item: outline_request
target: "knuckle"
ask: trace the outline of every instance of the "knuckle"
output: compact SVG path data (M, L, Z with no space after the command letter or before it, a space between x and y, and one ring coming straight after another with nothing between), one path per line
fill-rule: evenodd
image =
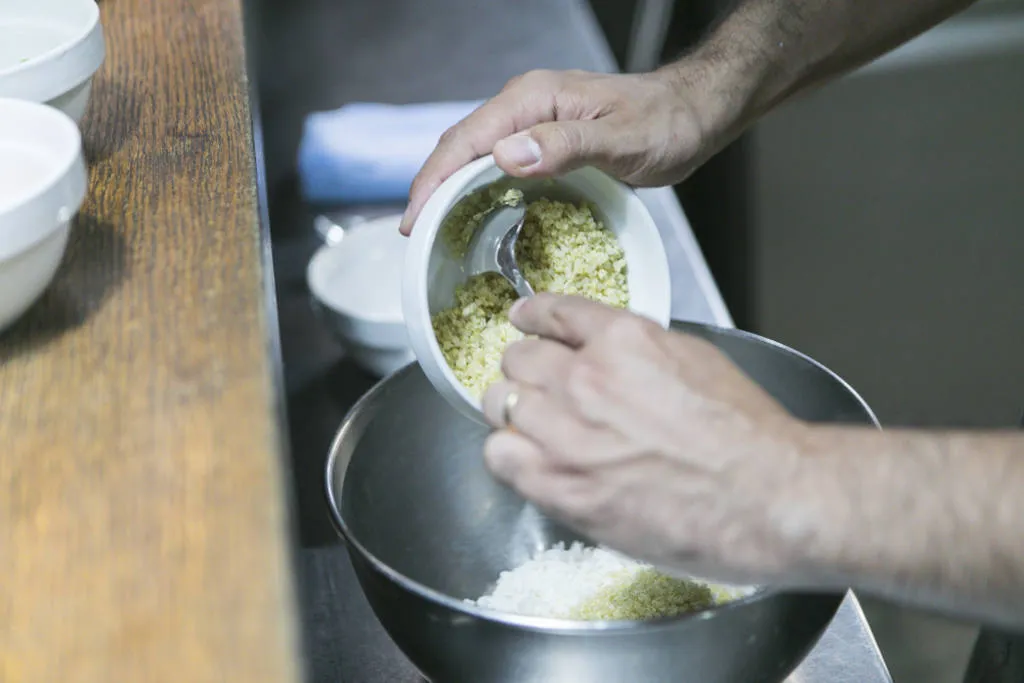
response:
M572 328L573 307L571 298L566 297L559 297L551 301L549 310L551 321L557 335L564 338Z
M439 146L447 146L454 142L458 137L460 133L460 126L457 124L446 129L441 135L438 142Z
M503 399L503 394L501 388L496 385L492 385L485 390L481 400L485 418L493 425L499 425L501 416L501 403Z
M509 470L506 459L500 457L500 452L498 443L499 433L495 431L490 434L485 440L483 447L483 453L485 461L491 472L503 479L511 478L514 473Z
M506 378L513 379L516 373L515 371L522 353L521 342L514 342L507 347L501 358L501 371Z
M423 180L420 172L414 177L410 184L409 197L412 198L416 197L423 192Z
M538 68L536 69L532 69L524 73L522 77L524 81L541 81L550 78L554 73L551 69Z
M603 394L607 388L606 378L600 369L596 367L588 359L577 359L568 369L566 373L566 392L570 400L574 402L577 409L586 414L586 408L593 400L595 396Z
M521 78L521 83L532 88L556 88L562 79L559 72L549 69L535 69L525 73Z
M613 518L617 501L609 487L602 485L595 485L591 478L586 478L574 482L566 487L562 499L562 507L567 515L584 527L604 526L605 520Z
M421 170L414 178L410 186L410 196L418 196L431 190L430 183L426 174Z
M508 411L509 424L516 430L537 440L538 445L544 441L544 435L550 432L552 421L559 419L553 413L551 404L546 398L542 391L529 386L521 386L518 392L518 398L514 406Z
M658 328L654 323L636 315L630 314L623 314L610 322L605 331L605 338L614 345L625 345L632 346L644 343L650 340L654 334L652 328Z
M545 468L538 468L525 472L513 486L522 496L535 503L544 511L554 513L556 516L563 513L562 494L558 482L553 480L550 469Z
M551 361L548 355L544 353L543 345L536 339L527 338L511 343L502 356L501 365L502 372L508 380L524 382L528 384L543 384L543 380L551 368Z
M553 125L548 132L549 138L548 142L549 146L553 146L567 153L579 153L583 152L583 140L578 127L566 125Z
M698 356L709 357L717 357L722 355L718 348L711 342L701 337L690 334L681 334L682 344L684 349L689 353Z
M524 80L526 74L519 74L512 77L506 82L501 91L502 92L506 92L515 88L521 84Z
M519 392L519 398L515 406L510 412L510 423L526 428L529 428L537 423L538 418L543 419L543 414L539 409L540 402L537 392L530 390L524 390Z

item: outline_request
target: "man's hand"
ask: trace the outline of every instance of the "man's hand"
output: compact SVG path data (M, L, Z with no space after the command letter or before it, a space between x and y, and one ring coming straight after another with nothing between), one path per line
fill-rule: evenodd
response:
M715 30L685 57L650 74L610 75L581 72L534 71L510 81L498 95L446 132L413 183L401 230L407 236L426 201L438 186L460 167L493 151L500 168L512 176L550 176L584 165L594 165L629 183L648 187L677 183L742 132L748 124L791 95L867 62L976 0L923 0L919 2L893 2L889 0L744 0L736 4Z
M1024 546L1019 535L1024 512L1024 436L1019 432L925 432L805 424L795 419L706 341L662 329L630 313L572 297L541 294L516 304L511 322L534 338L513 344L502 359L506 380L490 387L483 400L486 419L498 429L487 439L484 455L492 472L542 509L598 541L665 568L725 581L832 590L845 587L1018 628L1024 623Z
M412 184L409 205L400 230L407 235L424 204L440 184L462 166L493 151L498 167L515 177L551 176L586 165L595 166L629 183L644 186L667 185L684 179L704 157L704 131L690 89L675 68L639 75L611 75L582 72L534 71L514 79L496 96L446 132Z
M513 344L504 356L503 369L507 380L491 387L483 400L487 420L498 429L486 441L485 458L492 471L539 507L596 540L664 567L725 580L767 582L792 579L794 541L799 539L799 506L791 508L788 495L804 463L800 448L804 427L709 343L691 336L668 332L638 316L577 298L541 294L513 308L512 322L528 334L540 336ZM514 404L506 403L514 391Z

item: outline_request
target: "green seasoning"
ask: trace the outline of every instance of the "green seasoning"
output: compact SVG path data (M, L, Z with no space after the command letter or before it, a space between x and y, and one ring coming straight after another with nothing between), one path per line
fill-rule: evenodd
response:
M651 569L643 569L625 581L613 585L600 591L575 608L570 618L584 620L642 620L679 615L709 608L715 604L715 598L709 586L693 581L670 577Z
M629 301L624 251L614 235L598 221L589 205L539 199L528 204L522 232L516 244L516 257L523 275L536 291L577 295L624 309ZM455 305L432 316L434 333L443 356L457 378L473 397L480 397L488 386L501 378L500 362L507 345L524 337L508 320L508 311L517 297L511 285L498 274L487 273L472 277L455 289ZM463 253L483 217L498 204L523 202L522 193L517 190L497 190L452 212L443 228L453 253Z

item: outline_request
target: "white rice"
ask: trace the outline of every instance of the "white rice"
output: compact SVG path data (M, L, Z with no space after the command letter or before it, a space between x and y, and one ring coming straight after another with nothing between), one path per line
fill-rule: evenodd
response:
M567 548L561 543L541 552L519 567L501 573L493 590L475 601L466 600L480 607L520 615L568 619L579 618L579 608L596 597L622 588L626 589L643 572L650 572L651 566L606 549L597 547L586 547L578 541ZM715 605L750 594L753 588L728 586L694 580L710 588Z

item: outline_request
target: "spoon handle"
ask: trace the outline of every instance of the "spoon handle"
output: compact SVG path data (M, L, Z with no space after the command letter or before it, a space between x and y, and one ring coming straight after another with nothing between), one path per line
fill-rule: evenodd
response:
M499 272L512 284L519 297L534 297L534 291L529 283L522 274L515 257L515 246L519 235L523 228L525 216L504 234L497 245L496 260Z
M516 269L507 275L512 275L509 279L519 297L532 297L535 293L532 287L522 275L518 269Z

